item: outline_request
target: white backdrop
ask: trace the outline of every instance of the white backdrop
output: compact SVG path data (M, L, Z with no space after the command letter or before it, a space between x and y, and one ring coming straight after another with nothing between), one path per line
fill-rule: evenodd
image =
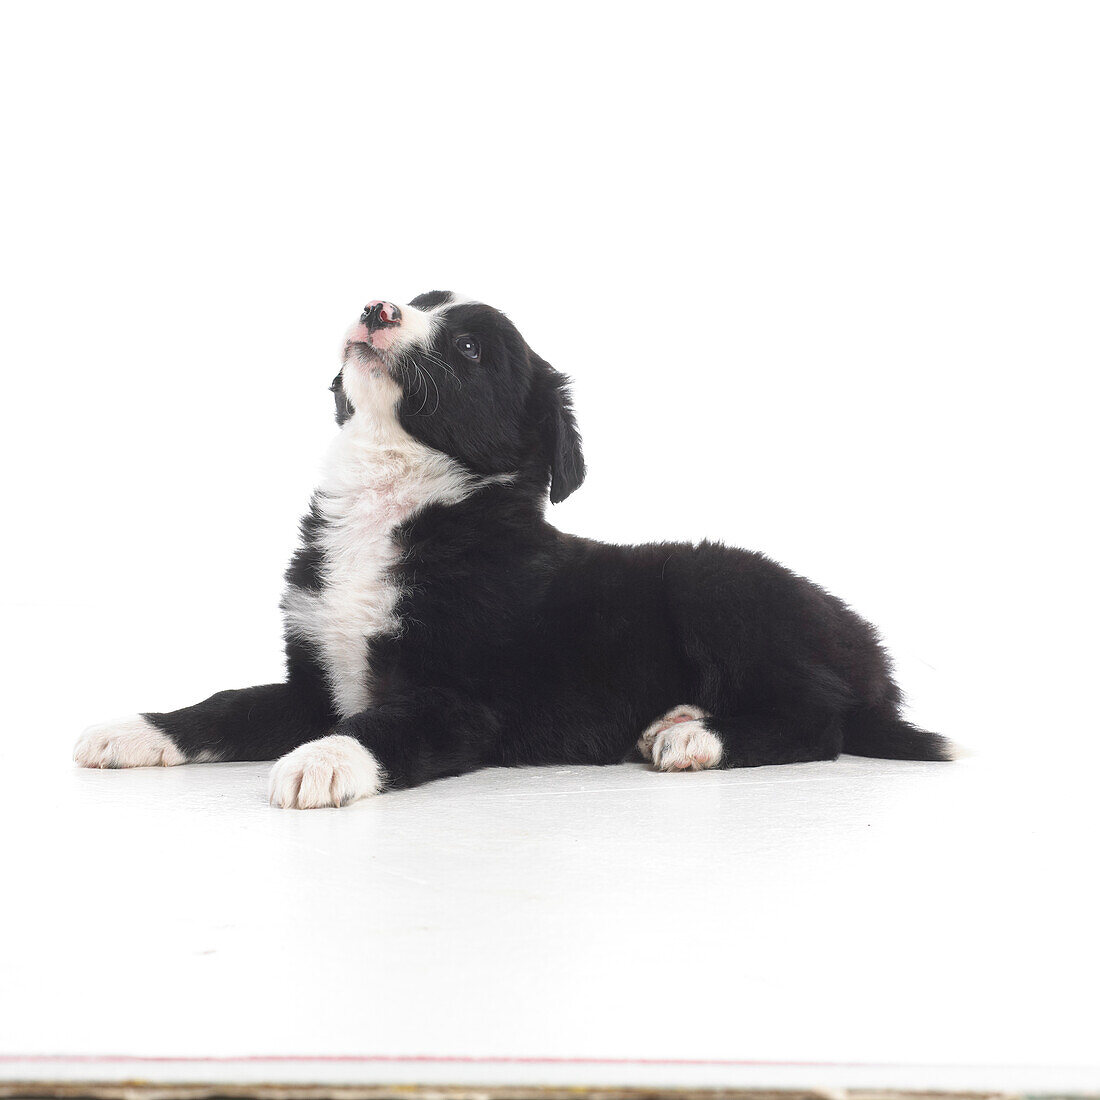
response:
M279 580L332 425L330 393L341 333L366 300L450 287L505 308L540 353L572 376L591 476L553 516L564 529L613 540L710 537L763 550L829 587L882 627L911 698L913 717L979 749L1016 749L1035 736L1075 747L1093 736L1095 573L1095 419L1100 183L1096 7L1070 4L420 4L4 6L0 66L4 106L3 297L6 666L23 713L65 755L81 725L119 713L183 705L215 690L279 677Z

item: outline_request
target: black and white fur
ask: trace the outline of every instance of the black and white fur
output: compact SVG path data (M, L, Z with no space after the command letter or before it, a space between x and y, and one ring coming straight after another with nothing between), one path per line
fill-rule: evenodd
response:
M544 520L545 501L560 502L580 486L586 469L565 379L531 350L513 324L495 308L433 291L402 307L372 302L346 337L342 370L333 383L339 431L302 528L302 544L289 566L284 598L286 682L218 693L204 702L171 713L149 713L89 729L76 744L75 759L88 768L275 759L268 792L273 806L306 808L344 805L363 797L489 766L537 764L615 764L639 754L662 771L830 760L842 752L904 759L949 760L948 743L900 718L901 695L874 629L835 597L759 554L714 543L616 546L561 533Z

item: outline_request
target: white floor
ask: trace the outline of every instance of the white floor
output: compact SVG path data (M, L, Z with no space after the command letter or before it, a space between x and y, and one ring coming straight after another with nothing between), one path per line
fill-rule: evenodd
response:
M52 1079L669 1085L874 1086L1100 1091L1095 764L1047 739L1038 765L1020 748L1040 725L1023 709L1014 728L980 728L981 703L912 661L902 672L920 702L918 718L1007 747L947 765L862 761L666 776L638 766L485 771L334 811L277 811L266 806L264 763L103 772L77 770L68 758L81 725L141 706L177 706L213 687L263 678L266 667L227 681L223 669L268 660L261 637L213 639L202 649L151 636L162 608L134 635L138 611L7 605L7 666L21 672L6 688L0 811L0 1080ZM1088 743L1091 729L1060 722L1064 745ZM61 691L43 653L65 671Z
M487 771L331 812L272 811L264 802L265 764L90 772L5 744L5 881L0 1078L400 1081L677 1085L797 1084L1086 1089L1099 1087L1095 875L1072 840L1095 827L1089 776L1061 776L1058 798L1043 795L1041 779L970 758L951 766L842 759L836 764L665 776L638 766Z

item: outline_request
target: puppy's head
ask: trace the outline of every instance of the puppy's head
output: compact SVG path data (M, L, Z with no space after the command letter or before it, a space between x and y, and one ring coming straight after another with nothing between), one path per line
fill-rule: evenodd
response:
M562 501L582 483L585 469L566 379L532 351L513 324L497 309L435 290L404 305L372 300L346 335L341 372L333 382L338 423L356 420L380 434L403 432L481 474L518 474L523 481L550 487L550 501Z

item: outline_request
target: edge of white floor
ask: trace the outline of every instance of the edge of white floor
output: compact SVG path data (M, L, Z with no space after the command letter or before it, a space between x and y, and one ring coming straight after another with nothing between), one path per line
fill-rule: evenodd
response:
M1005 1092L1035 1095L1100 1094L1100 1066L1016 1066L744 1062L713 1060L682 1060L455 1057L409 1056L287 1056L194 1057L55 1054L51 1055L0 1055L0 1082L67 1082L175 1084L199 1083L304 1085L426 1087L606 1088L685 1090L696 1089L820 1090L828 1093L866 1089L949 1092Z

